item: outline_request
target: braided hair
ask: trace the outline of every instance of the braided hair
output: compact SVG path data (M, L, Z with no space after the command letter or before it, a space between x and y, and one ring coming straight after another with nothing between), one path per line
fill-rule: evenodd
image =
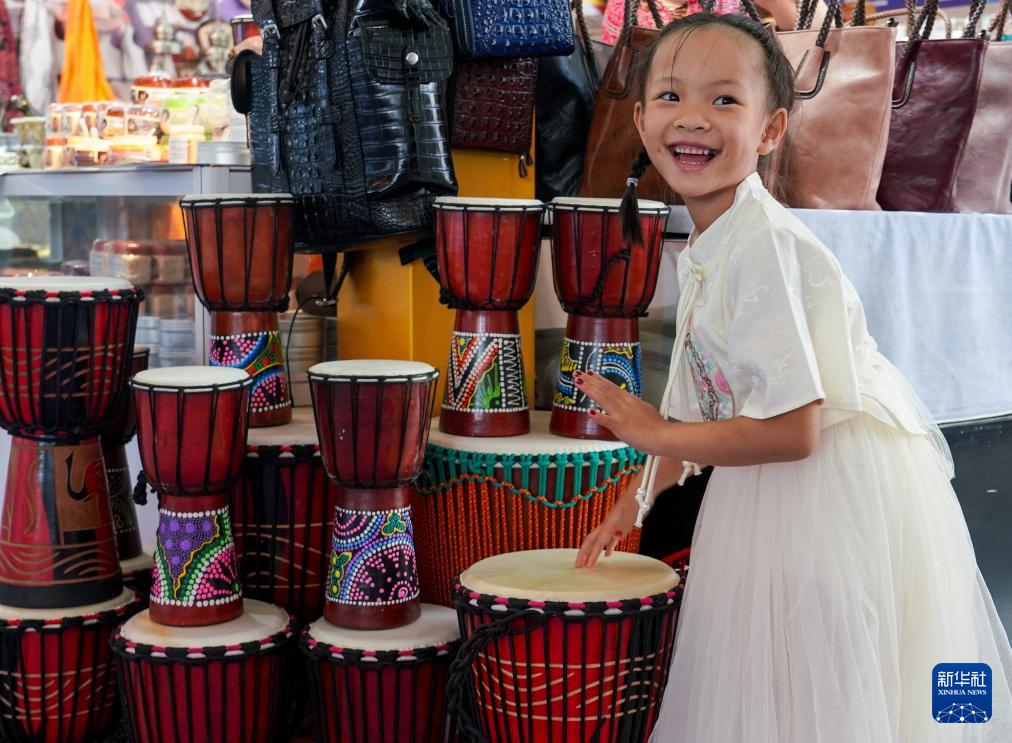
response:
M795 76L793 68L772 33L761 23L743 15L703 12L693 14L676 20L665 26L649 48L638 71L638 92L640 104L644 106L648 75L659 48L668 38L678 35L682 36L681 43L690 34L700 29L711 27L728 28L745 35L757 43L761 50L767 87L767 104L770 112L783 108L789 112L793 109L795 101ZM627 246L642 245L642 231L639 218L636 193L638 182L651 162L645 149L638 154L633 163L621 205L622 233Z

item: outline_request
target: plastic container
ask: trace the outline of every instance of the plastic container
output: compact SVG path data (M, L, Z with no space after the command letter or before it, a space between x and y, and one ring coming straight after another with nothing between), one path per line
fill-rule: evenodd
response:
M157 136L160 131L162 115L162 109L153 105L135 104L126 109L126 131L128 135L144 135Z
M172 81L168 76L156 75L136 77L131 86L131 101L135 104L148 104L160 107L172 89Z
M73 152L68 150L67 139L64 135L51 135L46 138L44 153L44 161L43 165L45 169L57 169L67 167L73 162Z
M109 105L100 118L99 129L99 135L104 139L112 139L126 134L126 107L122 104L114 103Z
M89 137L72 137L67 138L67 148L69 152L65 156L65 166L90 167L105 165L109 160L110 141Z
M145 313L155 315L164 318L177 318L192 317L194 312L194 296L192 284L181 284L176 286L154 285L145 288Z
M111 146L108 160L109 164L122 164L156 162L161 159L161 155L156 137L152 135L132 135L128 134L115 137L111 140Z
M206 140L204 127L200 125L188 124L172 124L168 142L168 163L192 164L197 162L197 151L198 145Z
M159 347L162 352L168 350L189 349L192 354L196 341L194 322L191 318L175 319L161 318L159 328Z
M13 118L10 122L18 138L19 145L23 147L32 146L43 147L46 137L46 117L37 116L35 117L23 117Z

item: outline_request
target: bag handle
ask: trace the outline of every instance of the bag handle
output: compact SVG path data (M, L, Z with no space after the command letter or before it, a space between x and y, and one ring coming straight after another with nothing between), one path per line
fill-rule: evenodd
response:
M763 23L763 19L756 6L753 0L740 0L740 7L744 15L746 15L754 21L758 23Z
M904 9L896 9L898 10L884 11L875 13L866 17L866 21L870 23L876 21L890 18L907 17L908 11ZM944 10L939 9L937 15L942 21L944 25L947 39L950 39L952 35L952 20ZM864 23L856 23L853 25L867 25Z
M992 40L1000 41L1003 37L1005 24L1012 10L1012 0L1004 0L999 10L988 29L990 35Z
M631 28L638 25L638 11L641 0L626 0L624 6L623 23L620 36L616 45L628 43L631 36ZM654 0L645 0L653 18L657 29L661 29L664 25L662 18ZM574 3L579 2L579 0L574 0Z
M598 86L600 82L600 71L598 66L584 12L582 0L572 0L572 6L576 19L579 32L577 36L584 55L585 60L591 80L594 96L596 98Z

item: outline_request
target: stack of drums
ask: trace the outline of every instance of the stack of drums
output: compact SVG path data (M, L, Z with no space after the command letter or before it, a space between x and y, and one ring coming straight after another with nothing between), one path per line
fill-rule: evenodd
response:
M117 656L129 727L134 743L217 743L221 741L268 743L281 739L289 720L289 653L296 620L277 606L242 598L237 557L232 533L229 494L239 477L246 446L252 377L243 370L211 367L179 367L141 372L133 377L140 454L145 476L159 494L159 520L150 607L119 627L111 642Z
M450 731L443 693L450 663L458 645L459 632L453 611L420 602L417 568L408 486L418 477L423 461L438 373L434 367L416 362L372 360L327 362L310 368L309 377L322 458L328 476L340 487L334 521L324 618L306 628L299 643L306 660L317 717L317 740L321 743L380 741L387 743L442 743Z
M13 436L0 529L0 740L37 743L87 743L103 737L116 722L117 694L108 641L115 625L138 609L133 591L124 590L100 436L124 402L141 293L124 280L69 277L6 279L0 284L0 425Z

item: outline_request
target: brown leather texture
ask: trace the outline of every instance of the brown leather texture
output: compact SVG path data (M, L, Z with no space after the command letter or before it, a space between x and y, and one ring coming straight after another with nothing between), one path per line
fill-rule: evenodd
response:
M917 43L907 58L903 56L904 44L897 44L893 113L885 164L878 194L879 204L887 210L946 212L957 210L954 195L957 175L976 110L984 55L987 43L984 39L928 39Z
M652 29L632 27L628 43L620 39L606 68L599 87L589 133L583 175L579 192L579 196L619 198L623 195L633 162L644 147L633 122L633 112L638 99L639 75L643 57L660 32ZM677 203L677 198L654 168L648 168L638 186L638 198L659 200L665 203Z
M454 147L501 151L525 155L531 155L538 63L535 57L462 60L456 67L455 76L451 141Z
M957 175L954 200L957 211L1012 214L1012 122L1012 96L1009 91L1012 78L1012 42L992 42L987 46L979 91L977 108Z
M887 27L851 27L829 30L824 50L816 46L819 30L779 32L777 38L798 76L796 87L799 94L797 104L789 119L788 133L769 160L766 178L768 186L779 200L792 207L833 209L878 210L877 195L889 133L895 58L895 30Z

